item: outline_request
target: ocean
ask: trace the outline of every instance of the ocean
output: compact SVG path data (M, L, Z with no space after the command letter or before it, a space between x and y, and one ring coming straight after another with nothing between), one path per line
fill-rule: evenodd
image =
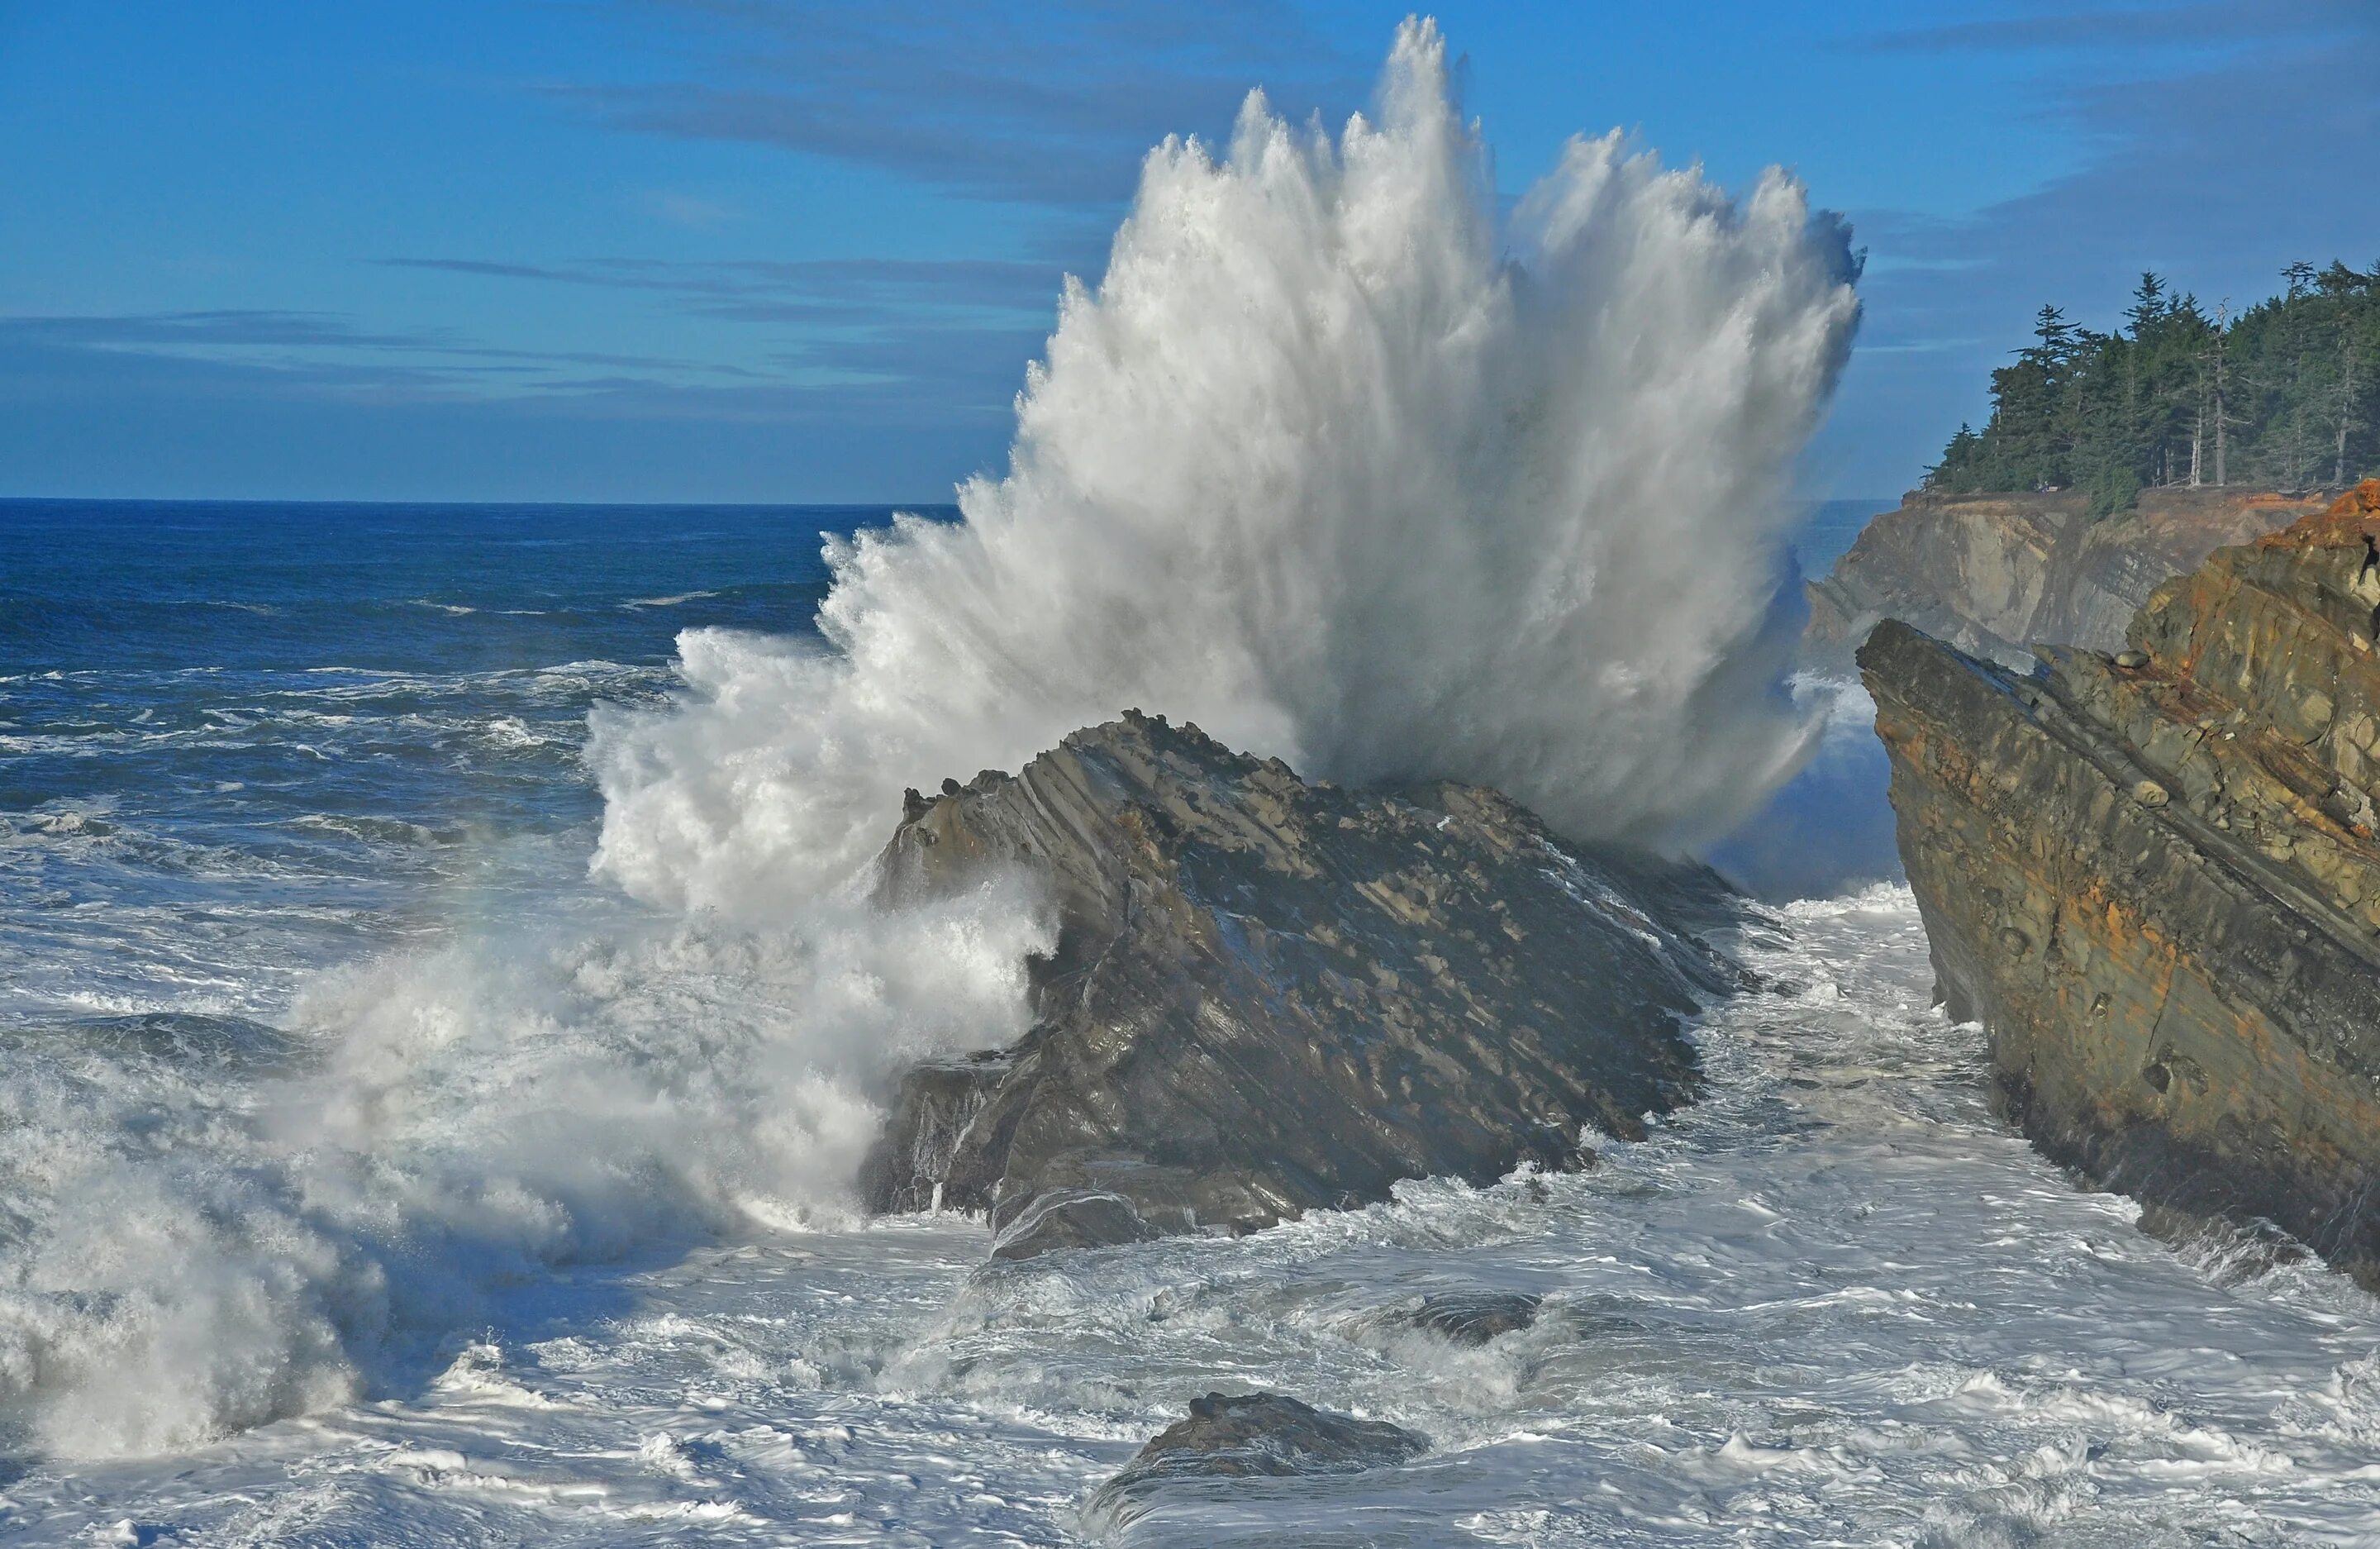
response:
M984 1226L954 1217L857 1218L836 1182L871 1123L866 1064L834 1041L917 1027L875 943L639 898L590 868L606 819L604 725L676 725L682 648L795 665L830 579L819 534L886 530L889 509L503 507L1 502L0 531L0 1533L18 1543L151 1544L1075 1543L1086 1494L1200 1393L1268 1389L1419 1430L1432 1449L1410 1466L1330 1479L1239 1482L1171 1496L1123 1535L1144 1544L2346 1545L2380 1536L2380 1305L2268 1235L2144 1229L2128 1201L2075 1187L1985 1111L1981 1035L1937 1012L1912 901L1889 882L1779 902L1736 944L1767 987L1711 1011L1696 1031L1712 1094L1587 1172L1474 1187L1437 1180L1234 1241L1183 1240L989 1265ZM1402 1327L1389 1315L1432 1291L1488 1288L1544 1296L1537 1323L1475 1350Z

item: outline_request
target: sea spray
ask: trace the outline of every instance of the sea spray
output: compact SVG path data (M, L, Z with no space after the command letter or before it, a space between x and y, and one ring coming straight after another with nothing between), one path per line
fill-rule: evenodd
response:
M1722 829L1790 774L1815 729L1780 687L1791 630L1779 559L1790 466L1828 400L1858 317L1847 231L1774 170L1741 202L1611 136L1578 140L1500 226L1481 142L1449 95L1444 43L1427 21L1400 30L1374 116L1352 119L1339 140L1279 120L1252 94L1220 162L1195 140L1157 148L1097 292L1070 281L1046 360L1029 369L1008 473L964 486L960 524L911 520L829 547L835 582L819 615L823 647L695 631L681 641L688 697L677 712L603 720L593 749L608 805L598 865L641 897L768 916L854 868L878 845L903 787L1021 762L1070 730L1135 705L1195 720L1225 741L1349 781L1444 775L1503 787L1572 835L1673 841Z
M749 932L715 920L623 923L603 932L501 932L325 976L294 1007L295 1032L252 1059L222 1059L42 1028L11 1041L0 1100L0 1397L43 1450L81 1457L179 1450L252 1424L358 1397L448 1332L486 1319L491 1293L555 1268L720 1233L833 1218L880 1115L865 1095L872 1080L920 1053L1006 1043L1023 1031L1023 960L1051 942L1030 899L998 889L890 919L852 899L814 898L797 932Z
M597 866L660 910L591 926L586 901L329 976L298 999L288 1043L260 1063L191 1061L42 1028L13 1048L0 1104L0 1399L43 1449L84 1456L168 1450L367 1393L554 1265L833 1210L875 1119L870 1083L916 1053L1003 1044L1023 1030L1025 958L1050 940L1032 898L1000 887L936 913L889 919L867 907L857 873L897 812L901 787L1018 762L1130 703L1196 718L1228 740L1354 780L1436 773L1501 785L1573 833L1674 837L1751 802L1790 769L1810 731L1782 689L1778 551L1787 467L1825 405L1857 317L1845 233L1773 173L1742 203L1609 138L1580 141L1501 226L1478 139L1453 107L1436 30L1413 23L1401 31L1377 113L1330 139L1281 123L1253 97L1220 163L1193 140L1159 148L1098 293L1071 286L1045 362L1029 372L1009 472L964 489L960 524L911 521L834 546L819 643L701 630L681 640L685 701L671 712L599 715L590 753L608 803Z

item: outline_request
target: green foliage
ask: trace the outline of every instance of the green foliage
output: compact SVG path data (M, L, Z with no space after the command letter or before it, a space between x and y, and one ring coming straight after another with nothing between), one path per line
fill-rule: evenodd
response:
M2143 488L2160 485L2239 485L2300 491L2350 482L2380 463L2380 267L2363 274L2335 261L2326 270L2300 262L2284 271L2285 291L2234 316L2222 308L2212 318L2192 295L2177 294L2155 274L2143 274L2119 333L2102 334L2070 323L2055 306L2040 310L2032 344L1992 374L1992 417L1980 433L1963 424L1925 478L1925 488L1949 493L2072 488L2086 492L2094 517L2129 509Z

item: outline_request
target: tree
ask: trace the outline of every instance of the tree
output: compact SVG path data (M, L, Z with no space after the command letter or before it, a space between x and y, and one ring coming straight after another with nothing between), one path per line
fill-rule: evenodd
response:
M1991 412L1980 430L1963 424L1926 476L1926 488L1950 492L2070 487L2085 491L2094 514L2126 508L2147 485L2249 481L2301 489L2324 476L2343 483L2380 457L2380 266L2364 273L2336 260L2324 268L2299 262L2282 271L2282 292L2236 313L2227 300L2210 317L2196 299L2151 270L2141 274L2118 333L2101 334L2070 321L2062 308L2046 304L2034 316L2032 341L1991 373Z

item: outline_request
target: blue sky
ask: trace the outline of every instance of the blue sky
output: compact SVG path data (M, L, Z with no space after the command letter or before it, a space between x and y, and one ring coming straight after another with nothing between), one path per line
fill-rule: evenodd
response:
M1335 121L1360 105L1404 6L1351 0L821 5L795 0L214 0L211 3L0 1L0 494L448 499L931 501L1005 454L1012 396L1051 323L1062 273L1096 276L1143 149L1170 129L1219 135L1249 85ZM2046 299L2107 326L2140 268L2154 266L2208 300L2263 297L2290 260L2380 260L2380 6L2372 0L2194 0L2104 5L1672 0L1662 5L1496 3L1438 6L1507 193L1526 188L1572 132L1626 126L1673 162L1699 159L1731 186L1781 162L1852 220L1870 256L1861 349L1809 467L1813 494L1889 495L1911 482L1961 419L1981 415L1985 373Z

